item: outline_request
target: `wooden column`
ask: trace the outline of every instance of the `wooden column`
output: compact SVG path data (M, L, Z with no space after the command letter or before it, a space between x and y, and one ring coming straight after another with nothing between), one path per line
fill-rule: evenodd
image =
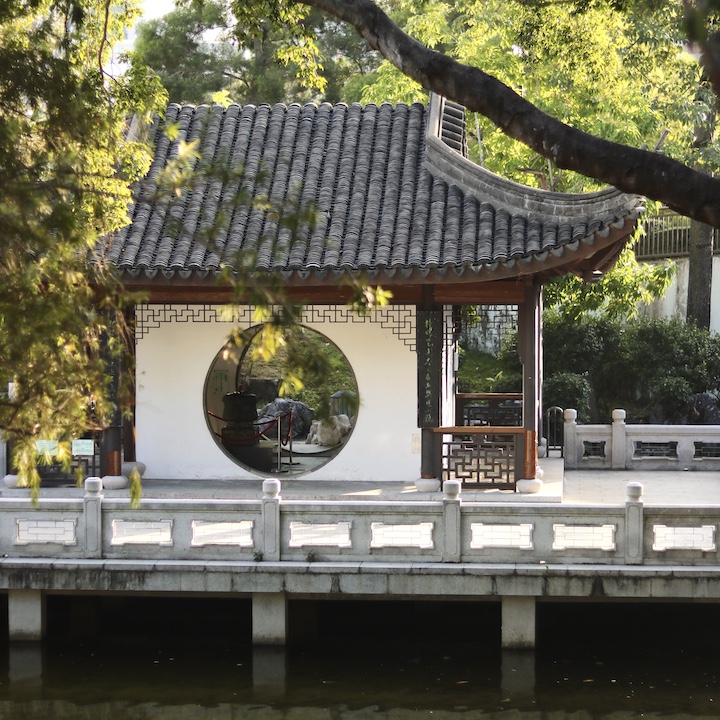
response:
M541 411L542 348L541 337L542 293L541 286L529 284L525 286L524 302L520 305L518 335L518 349L523 371L523 419L524 439L522 457L517 460L523 462L519 482L530 480L535 481L538 454L537 450L541 429ZM527 492L538 492L542 482L522 485L518 485L519 490Z
M428 292L422 304L418 306L416 322L418 405L418 426L421 430L421 478L440 478L438 445L442 442L442 438L432 430L440 426L440 389L442 362L442 310L435 307L430 291Z
M110 347L110 339L106 338L104 351L107 373L109 377L108 394L111 401L115 403L115 408L108 427L103 429L101 439L100 471L102 476L111 476L115 477L121 475L122 454L122 430L123 420L119 400L120 385L123 366L122 358L111 352Z

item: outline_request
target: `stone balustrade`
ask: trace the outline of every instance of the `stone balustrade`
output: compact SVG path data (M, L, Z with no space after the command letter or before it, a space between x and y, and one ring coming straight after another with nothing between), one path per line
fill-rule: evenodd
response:
M720 508L644 508L640 483L629 483L624 506L577 506L553 503L525 505L514 503L463 502L459 481L446 481L438 500L406 502L392 501L334 501L282 500L280 480L270 479L263 483L264 496L258 500L198 499L148 499L134 509L126 498L102 496L100 479L88 478L84 498L42 498L34 506L28 497L0 499L0 554L9 558L48 558L126 560L142 562L186 562L242 561L255 564L260 572L264 563L396 563L399 570L414 563L588 563L604 565L719 564L716 539Z
M720 425L664 425L626 424L626 411L618 408L612 412L612 425L593 424L577 425L577 412L573 409L564 410L564 446L565 468L570 469L653 470L691 470L714 471L720 470Z
M13 640L41 640L45 631L45 598L52 593L155 593L167 596L187 594L242 595L252 600L252 642L279 646L287 640L288 601L293 598L408 598L499 599L502 605L502 647L517 649L535 646L535 606L537 599L607 598L702 599L720 601L720 559L717 546L720 506L644 507L641 483L628 483L626 503L613 506L503 502L464 502L459 480L444 481L442 494L429 501L341 500L283 500L278 479L264 480L262 498L250 500L179 498L152 498L133 508L128 498L111 493L104 497L100 478L87 478L84 494L43 496L34 504L29 496L0 498L0 592L7 592L9 637Z

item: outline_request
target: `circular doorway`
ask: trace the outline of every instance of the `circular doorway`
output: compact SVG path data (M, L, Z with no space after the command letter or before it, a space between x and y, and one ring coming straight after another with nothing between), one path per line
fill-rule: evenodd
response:
M216 444L234 462L252 472L267 475L281 474L295 476L314 471L333 459L345 446L355 425L359 396L355 375L345 356L335 344L319 332L303 326L279 329L269 325L257 325L242 334L242 343L229 342L218 351L209 368L204 387L204 409L208 427Z

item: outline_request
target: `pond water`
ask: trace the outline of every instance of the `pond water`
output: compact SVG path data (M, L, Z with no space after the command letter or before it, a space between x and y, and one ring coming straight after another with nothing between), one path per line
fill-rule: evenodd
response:
M538 650L534 653L502 652L499 648L498 608L495 604L371 603L308 604L290 614L296 625L313 624L312 639L298 639L286 649L252 649L244 621L237 620L238 605L185 604L164 613L157 602L133 606L123 622L99 625L101 633L79 640L66 612L56 613L48 640L41 644L0 645L0 718L36 720L62 718L152 720L218 719L247 720L583 720L587 718L688 720L720 717L720 605L538 605Z

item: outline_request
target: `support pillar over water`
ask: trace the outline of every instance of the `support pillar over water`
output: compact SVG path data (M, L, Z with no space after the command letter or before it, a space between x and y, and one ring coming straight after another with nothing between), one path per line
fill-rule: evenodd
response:
M285 645L287 637L287 599L285 593L257 593L252 595L252 640L254 645Z
M254 646L252 657L253 679L253 698L256 702L271 703L281 700L285 696L286 688L286 647Z
M8 590L8 617L9 637L10 641L40 641L44 638L46 626L45 597L40 590Z
M506 650L535 649L536 636L535 607L536 602L534 597L504 596L502 600L502 612L501 647Z
M508 698L514 702L526 702L535 700L535 653L515 650L502 650L501 657L501 690L503 698Z
M8 647L8 678L12 690L32 690L35 694L42 685L43 665L43 643L10 643Z

